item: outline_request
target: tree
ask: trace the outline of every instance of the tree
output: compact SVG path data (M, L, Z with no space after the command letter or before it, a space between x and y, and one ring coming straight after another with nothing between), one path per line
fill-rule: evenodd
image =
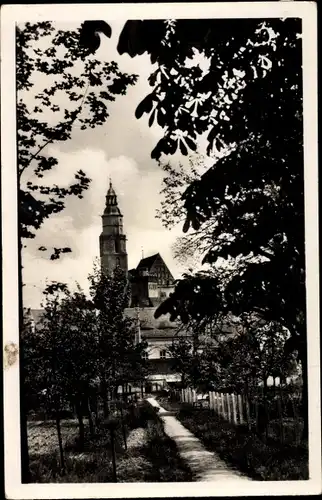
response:
M184 155L196 150L198 137L207 132L208 155L214 154L214 164L197 179L192 180L182 193L176 207L177 213L185 212L184 233L191 229L207 233L209 244L203 260L214 268L218 259L238 259L231 275L224 288L225 301L233 313L256 312L267 321L279 321L292 333L285 349L298 351L303 370L303 412L307 425L307 364L306 341L304 225L304 182L301 60L302 52L300 19L288 19L128 21L121 34L118 47L120 53L128 52L132 57L147 51L157 67L149 80L152 90L139 105L136 111L137 119L145 113L149 115L151 125L155 118L165 133L152 152L152 157L158 160L164 155L171 155L178 150ZM171 312L175 317L178 303L191 298L185 294L186 287L179 282L173 297L157 313ZM208 62L208 69L204 72L194 58L196 54ZM197 293L203 294L201 287L192 297L195 305Z
M106 274L103 269L96 266L92 274L89 278L90 284L90 293L93 305L97 312L98 341L99 345L98 364L100 368L100 384L106 415L108 411L107 400L109 396L115 398L117 395L118 387L135 380L143 380L146 373L143 353L147 346L146 342L135 343L135 335L136 323L130 318L125 316L125 308L128 307L130 288L126 275L120 267L116 267L112 275Z
M192 348L193 348L191 339L183 337L178 337L172 340L172 344L168 348L169 353L173 359L173 363L172 367L173 371L181 375L181 383L183 387L189 386L190 379L189 374L190 376L191 365L193 356L192 355Z
M27 378L27 396L42 396L46 410L55 414L58 436L60 435L60 415L66 404L72 404L76 411L79 425L79 448L83 449L85 436L84 417L88 417L91 434L94 428L91 414L92 406L91 401L102 395L108 414L107 398L109 393L113 398L117 397L118 387L144 378L146 374L145 363L142 355L146 347L146 342L135 343L135 323L124 315L124 310L128 303L128 283L125 275L120 268L115 269L113 276L106 275L96 267L90 277L91 299L87 298L79 286L75 292L70 292L68 288L60 283L50 283L45 290L44 311L36 332L27 331L28 322L23 337ZM63 464L63 450L60 436L59 442Z
M136 82L136 76L120 72L115 62L102 62L94 58L92 49L82 46L81 30L72 31L56 29L52 22L41 22L33 24L27 23L17 28L17 50L16 63L17 93L18 163L19 213L20 234L22 238L35 238L35 233L49 216L64 210L66 199L70 196L83 197L83 192L89 187L90 179L85 172L80 170L74 173L75 179L69 186L46 183L46 173L55 168L59 160L45 151L50 144L69 140L76 126L83 130L103 125L109 116L107 104L115 100L116 95L125 94L128 87ZM68 252L69 248L54 248L50 258L57 259L61 253ZM108 25L99 26L108 36ZM46 247L40 247L40 251L46 251Z
M136 76L122 73L115 62L101 62L93 57L93 50L82 45L81 30L71 31L56 29L51 21L18 25L16 33L16 64L18 164L18 217L20 244L21 249L23 239L34 238L36 232L46 219L64 209L66 199L70 196L82 197L85 190L89 188L90 178L81 170L74 173L75 180L69 186L47 183L45 175L57 165L58 160L46 151L47 146L53 143L69 140L76 125L83 130L101 125L108 119L107 103L115 100L116 95L125 94L128 87L136 82ZM24 399L24 389L25 383L23 346L21 342L20 349L21 412L22 482L29 482L30 478L28 462L27 423L25 419L26 411ZM63 253L70 252L71 248L53 248L50 252L50 259L57 259ZM103 23L99 26L91 24L95 29L94 39L97 35L97 30L108 36L108 26ZM20 253L20 284L23 285L21 274L21 257ZM20 315L22 320L22 301L20 300ZM47 251L47 247L41 246L40 251ZM44 79L44 87L39 87Z
M61 457L63 457L62 445L60 434L60 414L67 404L71 404L75 407L79 423L79 444L81 449L84 445L84 437L83 408L87 408L86 414L91 421L91 416L88 407L88 401L91 391L91 387L97 377L97 337L95 312L79 287L75 294L59 284L49 284L44 292L45 300L43 314L40 322L37 326L37 330L28 336L24 335L22 339L26 355L25 360L25 369L28 376L27 395L31 388L36 396L41 397L47 413L55 415L57 427Z

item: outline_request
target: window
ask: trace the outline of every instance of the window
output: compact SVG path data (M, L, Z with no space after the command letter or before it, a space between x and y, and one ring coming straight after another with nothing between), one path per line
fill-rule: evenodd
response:
M148 358L148 354L146 351L142 354L142 358L145 360L149 359Z
M166 357L166 350L164 349L162 350L160 350L160 357L161 359L165 359Z
M120 248L120 243L119 239L116 239L115 242L115 251L116 253L120 253L121 249Z

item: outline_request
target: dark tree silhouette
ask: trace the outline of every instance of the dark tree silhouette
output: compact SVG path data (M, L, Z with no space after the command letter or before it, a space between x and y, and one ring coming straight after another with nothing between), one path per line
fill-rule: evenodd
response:
M178 201L171 206L179 212L180 205L186 214L183 231L206 232L209 243L203 260L213 268L219 257L227 261L238 258L238 263L224 287L224 300L230 310L236 314L243 312L256 312L268 321L279 321L292 333L285 349L298 351L303 370L303 392L304 416L307 424L307 371L305 294L304 210L303 126L302 115L302 56L301 23L300 19L289 19L128 21L121 34L118 47L119 51L133 56L147 52L157 67L149 79L152 90L137 107L136 116L149 115L150 125L155 118L164 131L164 135L152 151L152 157L158 160L179 150L184 155L197 149L197 141L201 134L207 133L209 155L214 155L214 165L196 179L192 179ZM186 300L185 310L198 303L195 296L204 294L203 287L206 282L197 276L193 296L186 291L191 289L191 280L186 278L177 285L174 295L160 308L157 314L169 312L175 317ZM191 63L196 52L208 61L208 69L204 72L198 62ZM212 272L208 275L215 280L216 273Z

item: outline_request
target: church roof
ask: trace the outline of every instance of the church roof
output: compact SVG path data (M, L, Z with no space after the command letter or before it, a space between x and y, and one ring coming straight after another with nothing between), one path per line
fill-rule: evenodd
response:
M125 313L129 318L136 319L138 314L139 316L141 330L163 330L168 329L172 330L172 336L173 334L173 330L177 329L177 324L170 321L169 317L165 315L159 318L154 318L154 313L157 307L146 307L142 308L126 308Z
M150 270L156 259L159 257L163 260L159 253L158 253L151 256L141 259L137 267L137 269L142 269L142 268Z
M190 337L193 335L192 334L185 330L181 330L179 331L178 332L176 328L168 328L160 329L156 328L152 330L146 330L141 328L141 334L143 339L144 337L147 341L155 339L155 340L172 339L179 337Z

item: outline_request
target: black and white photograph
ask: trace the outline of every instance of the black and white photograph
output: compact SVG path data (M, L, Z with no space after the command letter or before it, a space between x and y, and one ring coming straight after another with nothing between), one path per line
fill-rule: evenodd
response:
M5 5L1 14L1 52L2 205L4 364L5 478L7 499L225 496L288 494L316 494L321 492L321 437L319 312L317 117L317 16L315 2L285 2L136 4Z

